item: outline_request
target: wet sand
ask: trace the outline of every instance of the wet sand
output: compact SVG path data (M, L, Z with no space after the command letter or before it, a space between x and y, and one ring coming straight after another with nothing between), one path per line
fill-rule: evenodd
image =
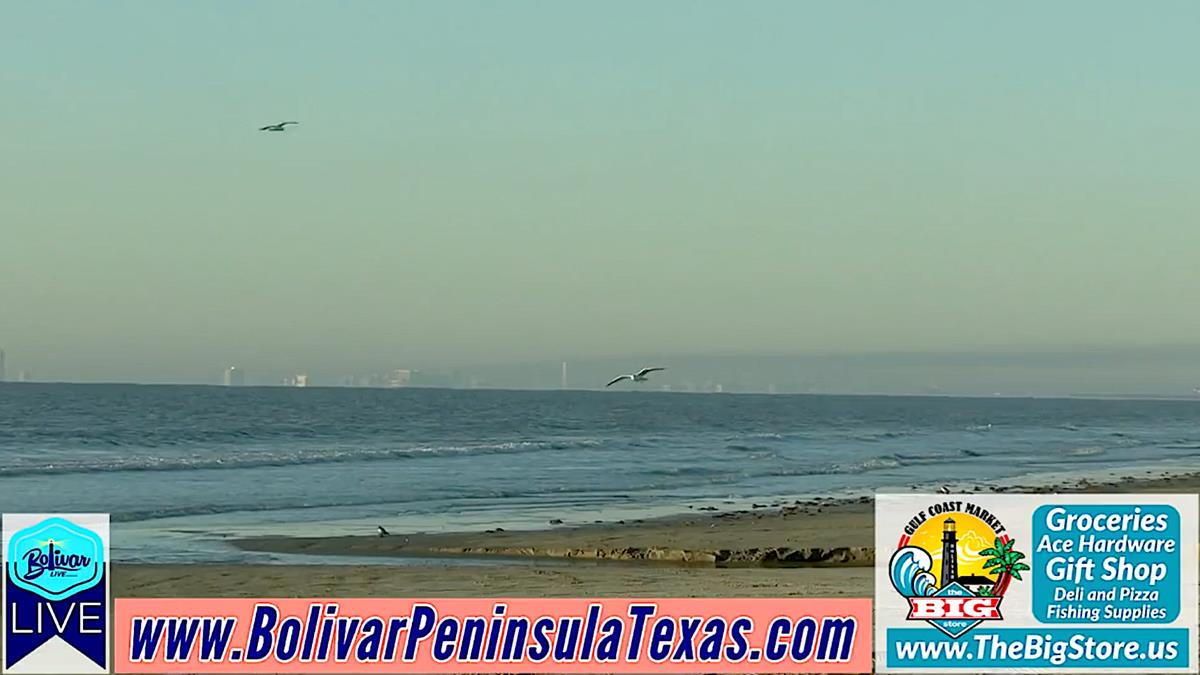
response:
M437 597L569 597L592 596L732 597L869 596L873 593L873 503L861 500L844 503L809 501L728 514L697 511L694 515L656 521L553 528L539 531L412 535L405 545L404 534L311 538L268 537L236 541L244 549L279 553L395 557L495 557L498 563L511 559L514 564L468 565L433 562L408 565L115 565L114 595L133 597L310 597L314 596ZM1200 488L1200 473L1163 478L1157 476L1114 483L1085 483L1055 488L1057 492L1127 492L1196 493ZM784 560L787 551L810 555L812 560ZM727 552L724 564L699 554ZM683 561L671 552L686 552L695 558ZM1011 492L1034 491L1015 485Z
M668 564L701 567L870 567L873 563L873 501L866 498L838 502L828 498L756 505L752 510L722 513L698 509L686 516L657 520L570 526L549 523L549 529L532 531L426 534L393 533L388 538L366 533L335 537L260 537L236 540L234 544L246 550L276 553L397 557L480 556L526 560L538 558L635 562L651 566ZM1158 475L1116 482L1081 482L1049 488L1018 486L996 492L1117 492L1196 493L1200 488L1200 472L1168 477ZM364 525L364 530L373 531L374 525Z
M365 535L329 538L258 538L237 541L244 549L284 553L394 557L440 555L512 558L514 564L466 565L453 562L405 565L115 565L112 594L116 597L382 597L409 598L468 597L871 597L873 593L873 505L868 499L837 503L826 500L803 500L799 503L766 505L746 512L727 514L696 510L695 515L655 521L554 528L542 531L412 535L406 545L403 532L384 537ZM1195 494L1200 488L1200 473L1166 478L1154 476L1117 483L1083 483L1047 489L1013 487L1012 492L1143 492ZM767 561L765 551L808 551L814 561ZM727 552L726 563L701 558L700 553ZM691 554L691 560L674 560L671 551ZM611 552L626 552L624 560ZM645 553L668 552L656 557Z

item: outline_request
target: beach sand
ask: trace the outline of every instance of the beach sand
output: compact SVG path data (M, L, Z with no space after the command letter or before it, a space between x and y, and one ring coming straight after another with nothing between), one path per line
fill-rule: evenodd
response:
M699 511L683 517L636 523L561 527L538 531L412 535L407 545L401 532L385 538L372 535L312 538L263 537L236 541L244 549L279 553L394 557L401 556L492 557L505 564L482 566L431 563L415 565L117 565L114 572L114 595L134 597L189 597L224 596L261 597L365 596L386 597L583 597L588 596L773 597L870 596L873 592L873 505L868 499L842 502L803 500L782 506L726 514ZM1037 491L1196 493L1200 488L1200 473L1164 477L1159 475L1117 482L1084 482ZM1010 492L1030 492L1035 488L1014 486Z
M785 503L761 504L759 508L734 512L712 512L697 510L686 516L641 522L562 526L534 531L435 534L351 535L336 537L260 537L237 540L234 544L246 550L277 553L367 556L488 556L523 559L539 558L616 561L713 567L869 567L874 564L873 501L866 497L842 502L831 499L803 499ZM1161 475L1110 482L1082 482L1051 487L1015 486L1003 492L1119 492L1196 493L1200 488L1200 472L1165 477Z
M382 597L405 598L470 597L873 597L873 505L868 499L837 503L801 499L801 503L732 514L703 513L651 522L568 527L532 532L503 532L415 536L404 546L403 534L325 538L260 538L238 541L240 547L262 551L379 557L441 555L501 556L495 562L513 564L463 565L452 561L407 565L118 565L114 566L113 597ZM1200 488L1200 474L1109 483L1085 483L1057 487L1052 491L1194 493ZM612 551L687 551L695 558L684 562L633 556L631 560L612 560ZM761 551L804 551L821 560L802 562L765 559ZM715 560L696 559L701 552L730 551L728 567ZM1013 487L1012 492L1034 492L1034 488Z

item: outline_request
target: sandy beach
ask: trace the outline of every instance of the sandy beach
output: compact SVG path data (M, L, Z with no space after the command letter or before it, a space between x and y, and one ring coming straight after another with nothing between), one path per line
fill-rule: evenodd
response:
M480 533L353 535L338 537L261 537L237 540L234 544L247 550L279 553L368 556L488 556L523 559L541 558L654 563L710 567L870 567L874 562L873 541L873 501L864 497L845 501L830 499L801 499L785 503L757 504L750 510L715 512L696 510L689 515L649 521L607 523L514 532L492 530ZM1015 486L995 492L1123 492L1195 493L1200 487L1200 473L1165 476L1160 473L1144 478L1104 482L1085 481L1047 487Z
M868 500L841 502L802 500L798 503L735 513L704 513L652 522L566 527L541 531L414 535L369 536L326 538L261 538L238 541L246 549L287 553L391 557L444 556L447 560L405 565L116 565L112 589L115 597L385 597L408 598L471 597L872 597L873 593L873 504ZM1036 491L1196 493L1200 485L1200 473L1111 483L1086 482ZM493 565L462 565L451 559L463 556L495 560ZM786 559L796 550L811 559L807 562ZM1018 485L1013 492L1035 491ZM723 552L727 565L715 559Z
M688 516L639 523L605 524L521 532L495 532L423 535L394 533L386 538L370 535L323 538L264 537L237 541L237 545L249 550L296 554L436 558L424 565L117 565L114 576L114 595L135 597L206 596L255 597L369 596L416 597L579 597L583 596L774 597L868 596L872 594L873 504L865 499L846 502L802 500L796 503L733 513L698 512ZM1113 482L1089 482L1045 488L1036 491L1195 493L1200 489L1200 473ZM435 560L465 556L495 559L495 566L463 566ZM1010 492L1035 491L1031 486L1014 486Z

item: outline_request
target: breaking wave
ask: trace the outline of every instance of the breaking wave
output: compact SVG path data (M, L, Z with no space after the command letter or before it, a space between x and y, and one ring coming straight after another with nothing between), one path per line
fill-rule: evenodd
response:
M106 456L102 457L58 460L26 464L9 464L0 466L0 477L36 476L87 473L196 471L345 463L388 460L403 460L441 456L499 454L517 454L599 447L604 443L598 440L582 439L566 441L529 441L463 445L393 448L336 448L245 450L236 454L228 453L216 455L159 456L143 455L127 457Z

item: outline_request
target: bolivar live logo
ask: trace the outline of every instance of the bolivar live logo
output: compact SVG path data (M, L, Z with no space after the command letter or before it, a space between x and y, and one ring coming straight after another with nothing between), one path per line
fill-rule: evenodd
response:
M109 672L109 639L108 516L92 514L52 516L48 515L5 514L3 518L4 603L4 657L2 665L5 673L68 673Z
M1002 621L1001 605L1006 591L1014 580L1021 581L1020 572L1031 569L1021 560L1026 556L1013 548L1015 543L997 517L976 505L960 501L947 501L933 504L913 516L906 525L889 564L889 576L895 590L909 602L908 620L925 621L954 640L986 621Z

